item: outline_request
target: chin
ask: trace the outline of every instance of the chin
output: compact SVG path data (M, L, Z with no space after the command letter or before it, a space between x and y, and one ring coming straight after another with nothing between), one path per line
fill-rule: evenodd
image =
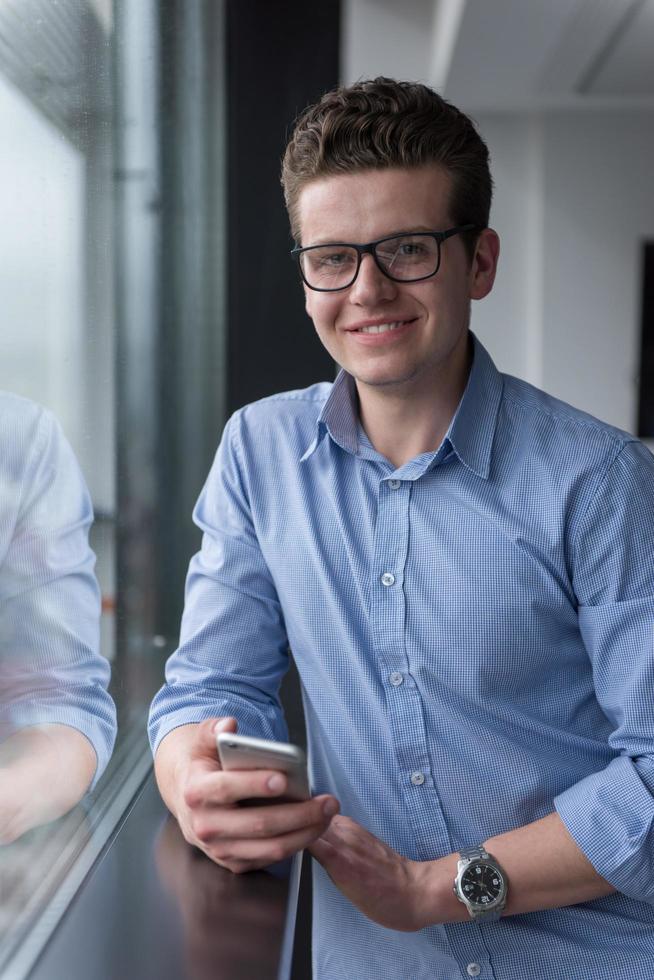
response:
M417 376L418 372L414 371L404 373L372 374L369 377L362 373L354 374L355 379L360 383L372 388L397 388L409 383Z

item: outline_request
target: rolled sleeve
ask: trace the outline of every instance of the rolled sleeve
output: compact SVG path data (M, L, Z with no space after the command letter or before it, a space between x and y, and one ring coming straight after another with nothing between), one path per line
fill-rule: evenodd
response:
M228 424L206 483L194 511L194 520L203 532L201 551L190 562L179 647L166 664L166 683L153 700L148 731L154 752L167 733L179 726L217 716L236 716L241 732L267 738L286 739L287 731L279 699L279 687L289 664L288 643L280 602L269 570L259 548L248 501L247 469L238 450L238 413Z
M590 775L555 798L555 806L570 834L601 876L622 893L654 904L654 460L644 447L632 442L623 449L609 469L582 522L576 542L575 587L582 602L579 608L579 626L592 664L597 698L613 729L609 741L617 755L605 769Z
M88 530L93 518L90 498L76 459L56 420L50 413L25 400L17 399L6 413L4 468L6 497L0 518L0 535L6 543L0 571L0 642L2 649L2 677L0 681L0 730L4 736L24 727L50 723L64 724L81 732L93 746L97 759L94 786L110 759L116 734L115 706L107 691L110 672L108 661L99 653L100 594L94 571L95 557L88 544Z

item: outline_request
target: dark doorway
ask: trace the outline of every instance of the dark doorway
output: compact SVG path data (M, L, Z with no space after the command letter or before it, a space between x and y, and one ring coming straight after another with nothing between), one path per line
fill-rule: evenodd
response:
M637 436L644 439L654 439L654 242L646 242L643 247L642 306L638 408Z

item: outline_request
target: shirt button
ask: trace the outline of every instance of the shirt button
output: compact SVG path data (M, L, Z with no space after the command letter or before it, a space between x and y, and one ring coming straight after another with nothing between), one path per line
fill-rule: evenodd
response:
M401 481L396 479L392 479L388 481L388 485L390 489L394 490L398 489L401 485Z
M467 965L467 972L469 976L474 977L478 976L481 972L481 967L477 962L472 962Z
M392 672L389 678L391 685L395 687L399 686L403 683L404 679L403 675L399 672Z
M386 572L381 575L381 583L386 587L392 586L395 582L395 577L391 572Z
M412 773L410 778L413 785L418 786L422 785L425 780L425 775L421 772L417 771Z

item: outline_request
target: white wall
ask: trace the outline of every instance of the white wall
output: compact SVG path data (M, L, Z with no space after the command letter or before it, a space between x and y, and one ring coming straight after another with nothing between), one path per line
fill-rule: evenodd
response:
M641 248L644 238L654 239L654 117L650 111L548 112L540 115L486 115L477 120L491 151L497 195L491 221L503 240L503 254L495 291L489 298L475 305L472 324L503 370L522 376L552 393L620 427L633 430L637 395L636 378L639 343Z
M497 116L479 121L481 131L491 151L491 167L495 182L494 202L491 214L491 225L499 232L501 242L500 261L494 289L486 299L473 304L472 325L503 371L523 377L535 383L539 382L538 363L534 364L532 354L538 330L538 307L533 301L538 292L539 275L538 271L540 232L540 164L539 130L524 117Z
M0 77L0 117L4 136L0 164L0 289L2 297L2 333L0 339L0 387L42 403L54 411L74 446L79 447L83 438L80 382L83 322L83 224L84 170L82 157L20 93Z
M361 0L343 0L342 6L341 80L342 84L351 84L359 79L381 75L418 80L428 82L431 64L435 14L433 0Z
M96 509L111 513L115 506L115 472L112 224L112 166L110 130L98 128L104 143L94 140L84 156L17 89L0 77L0 122L4 138L0 160L0 292L2 307L2 331L0 335L0 388L28 397L52 410L61 423L81 465Z

